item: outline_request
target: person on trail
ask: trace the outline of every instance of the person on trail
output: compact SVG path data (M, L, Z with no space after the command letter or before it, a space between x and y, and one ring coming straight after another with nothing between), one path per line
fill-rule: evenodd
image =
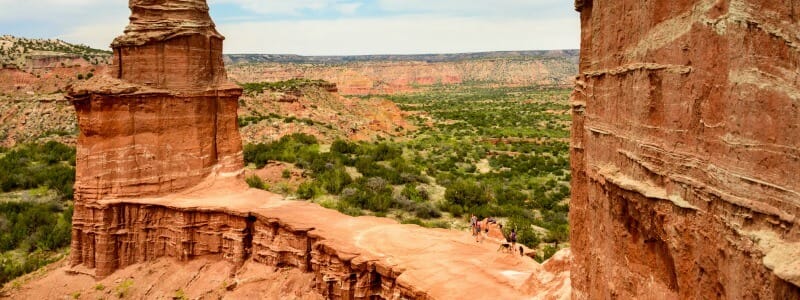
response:
M476 226L475 226L477 234L476 235L476 242L478 242L480 243L482 239L480 238L482 237L481 230L481 226L480 222L476 222Z
M472 213L470 220L470 224L472 232L473 237L474 236L476 235L477 217L473 214Z
M514 249L516 243L517 235L515 228L512 228L509 238L509 240L511 243L511 248Z

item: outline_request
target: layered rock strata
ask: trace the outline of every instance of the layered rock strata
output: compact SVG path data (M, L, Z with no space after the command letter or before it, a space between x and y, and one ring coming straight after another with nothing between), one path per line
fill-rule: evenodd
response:
M77 111L80 131L78 140L77 175L75 194L78 205L109 197L135 197L163 195L191 187L213 174L236 172L242 169L241 139L237 127L237 100L241 94L241 89L227 80L222 59L222 36L214 29L205 0L159 1L130 0L131 22L124 35L117 38L112 45L114 52L111 78L98 77L71 88L69 95Z
M641 298L690 299L795 299L800 297L800 174L800 86L797 75L800 71L798 5L791 1L729 1L693 0L656 2L581 0L576 2L582 25L580 72L573 100L571 238L574 260L572 279L575 299Z
M521 299L535 295L543 298L562 299L569 296L569 268L561 265L541 266L532 260L497 251L497 243L477 244L468 234L399 224L392 220L372 217L353 218L311 203L281 200L279 196L258 190L247 190L238 179L208 181L200 189L158 198L102 200L76 210L73 225L72 263L79 263L70 272L91 274L101 278L125 267L166 257L183 260L213 256L240 265L251 260L257 267L297 269L314 276L307 284L326 299L459 299L476 298Z

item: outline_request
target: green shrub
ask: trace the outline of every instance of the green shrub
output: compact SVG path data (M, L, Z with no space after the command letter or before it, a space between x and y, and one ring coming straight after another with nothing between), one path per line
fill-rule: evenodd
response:
M258 176L256 175L252 175L246 178L246 180L247 184L252 188L254 188L264 190L268 190L268 188L264 181Z
M75 179L75 149L59 143L52 141L42 145L32 144L21 145L5 153L0 160L0 189L5 192L24 189L30 189L45 186L56 191L65 199L71 199L73 195L73 187Z
M458 179L451 185L447 189L445 193L445 199L452 203L466 207L473 207L487 204L490 199L489 193L484 186L469 179Z
M538 262L542 263L552 257L558 250L557 248L549 245L545 246L542 250L538 251L537 252L534 259Z
M417 185L412 183L408 183L410 184L406 184L400 194L415 202L423 202L428 200L428 194L421 189L419 189Z
M360 208L349 205L347 202L339 201L336 206L336 210L342 213L347 215L356 217L358 216L362 216L363 214L362 210Z
M290 179L291 177L291 171L289 169L285 169L283 170L282 171L282 175L281 175L283 179Z
M553 229L549 229L548 234L544 237L544 242L548 243L561 242L565 242L569 240L569 225L565 224L560 224L553 227Z
M426 227L433 228L451 229L451 224L448 222L444 220L436 220L426 223Z
M331 194L339 194L345 187L353 182L352 178L350 176L343 167L339 167L329 170L325 171L317 175L317 180L320 184L321 187Z
M457 204L445 202L440 205L441 210L448 212L457 218L462 216L464 214L464 210L463 207Z
M357 152L358 146L356 145L343 140L337 139L332 143L331 148L331 152L343 154L353 154Z
M297 189L296 193L299 198L307 200L312 199L321 194L322 192L318 186L315 181L307 181L300 184Z
M423 227L425 227L426 224L421 220L418 218L409 218L407 219L403 219L401 222L401 224L412 224L417 225Z
M385 179L374 177L372 178L362 178L356 183L347 188L343 189L340 195L341 200L349 205L377 212L384 212L391 208L393 203L392 192L392 188Z
M416 205L414 209L414 213L416 217L423 219L427 219L438 218L442 216L441 212L432 204L427 202L425 203L421 203Z
M281 161L291 163L297 163L299 158L310 162L318 153L318 142L315 136L304 134L291 134L283 137L277 141L265 144L263 143L245 145L243 150L245 162L255 164L257 168L263 168L270 160L275 161Z
M121 299L126 297L130 293L130 289L133 285L134 284L133 280L129 278L125 280L116 287L114 291L115 291L116 296Z

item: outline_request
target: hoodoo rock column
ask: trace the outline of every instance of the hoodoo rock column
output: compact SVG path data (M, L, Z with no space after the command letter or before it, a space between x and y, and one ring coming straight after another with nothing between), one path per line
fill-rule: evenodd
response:
M800 1L683 0L679 1L578 0L575 5L581 16L582 30L580 72L573 98L571 237L574 260L572 272L573 297L577 299L643 298L652 299L800 299L800 146Z
M113 43L114 54L113 79L98 79L73 88L70 95L77 111L80 130L77 160L76 200L81 204L108 197L139 197L164 195L194 186L213 173L235 172L242 169L241 141L237 126L237 107L241 89L227 80L222 57L222 37L216 30L208 14L208 8L204 0L162 1L130 0L132 16L123 36L118 37Z
M129 4L132 14L124 35L115 39L112 45L114 51L112 77L97 77L71 89L70 98L76 108L80 130L77 153L77 170L71 263L96 268L99 275L108 274L118 267L162 253L186 251L181 245L168 245L165 235L122 237L115 233L123 226L119 220L135 222L138 216L147 221L151 215L137 216L130 211L105 207L101 201L115 199L157 197L183 191L215 177L235 177L243 167L241 139L237 127L237 102L242 90L227 80L222 58L223 37L216 31L205 0L131 0ZM142 252L127 258L119 253ZM161 246L146 249L146 242ZM188 224L191 220L175 220Z

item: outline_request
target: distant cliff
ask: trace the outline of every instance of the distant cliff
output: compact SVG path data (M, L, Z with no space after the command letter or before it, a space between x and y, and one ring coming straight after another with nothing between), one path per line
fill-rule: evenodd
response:
M389 94L412 91L417 86L441 84L490 84L504 86L546 85L571 86L577 70L578 50L555 50L547 51L496 52L463 54L417 55L390 55L327 57L306 57L290 55L227 55L228 72L233 80L240 82L281 81L296 78L320 79L336 83L341 93L355 95L380 94Z

